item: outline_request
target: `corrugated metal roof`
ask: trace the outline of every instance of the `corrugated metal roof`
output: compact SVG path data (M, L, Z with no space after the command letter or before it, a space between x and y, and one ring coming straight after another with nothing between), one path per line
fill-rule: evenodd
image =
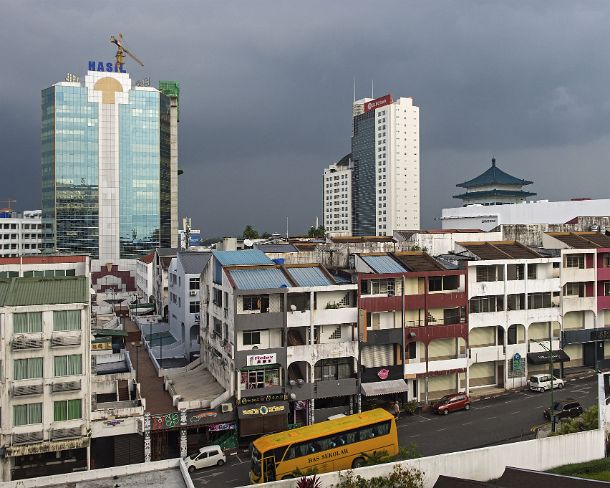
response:
M334 283L324 274L320 268L316 266L310 267L292 267L285 269L299 286L309 287L334 285Z
M272 260L264 254L266 253L259 250L241 250L237 251L213 251L212 253L222 266L242 265L269 265L274 264Z
M178 252L178 259L182 264L185 274L201 274L204 268L207 263L211 258L211 252Z
M81 276L77 277L53 278L13 278L9 286L8 291L4 293L4 298L0 305L7 306L20 306L54 304L83 303L88 303L89 299L89 286L87 277ZM0 286L0 298L3 293Z
M378 256L360 256L376 273L403 273L407 270L402 266L395 260L391 256L385 255Z
M255 268L251 269L233 269L229 271L238 289L264 289L290 287L291 285L288 279L280 269L276 268Z

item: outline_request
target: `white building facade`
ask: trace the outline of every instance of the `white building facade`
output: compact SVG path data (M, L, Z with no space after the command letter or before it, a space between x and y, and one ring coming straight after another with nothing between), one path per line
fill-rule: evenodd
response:
M352 194L353 216L352 230L354 235L392 235L395 229L420 229L420 155L419 132L419 108L414 103L412 98L403 97L393 100L390 94L376 99L362 99L354 102L353 113L352 159L353 163L353 189Z
M25 211L21 214L12 211L8 212L0 211L0 257L12 257L42 253L44 248L43 239L46 233L51 233L51 227L43 228L41 214L41 210L34 210L30 211Z
M352 236L352 167L350 155L347 155L338 162L329 166L324 171L324 227L327 235L334 236Z
M607 216L610 212L610 199L599 199L595 200L576 200L552 202L545 200L526 202L516 204L494 205L473 205L462 207L442 209L441 223L443 229L480 229L486 231L492 230L499 225L522 224L564 224L581 216Z

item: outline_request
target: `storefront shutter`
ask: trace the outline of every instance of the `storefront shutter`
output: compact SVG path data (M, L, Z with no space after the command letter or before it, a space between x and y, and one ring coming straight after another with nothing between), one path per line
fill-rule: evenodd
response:
M362 349L361 360L362 365L368 368L373 367L389 366L394 364L393 355L393 344L385 344L383 345L377 345L367 346Z

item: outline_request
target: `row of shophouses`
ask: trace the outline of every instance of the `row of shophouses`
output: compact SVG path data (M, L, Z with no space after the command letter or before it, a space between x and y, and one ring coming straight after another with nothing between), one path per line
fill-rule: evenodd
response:
M138 362L155 356L144 340L139 359L128 353L126 335L119 322L100 331L91 321L92 287L87 256L0 258L0 423L1 427L0 466L2 480L141 462L183 455L208 442L247 441L259 435L317 422L339 414L353 413L397 399L425 404L449 392L464 391L472 394L523 387L531 373L548 371L552 366L560 376L586 368L610 368L610 238L600 233L545 233L543 247L530 248L513 241L459 242L451 253L433 257L421 251L370 252L349 244L344 265L335 266L298 246L232 251L212 251L201 262L201 272L171 278L189 303L197 332L200 356L184 368L157 369L173 405L167 412L150 411L136 372ZM142 332L155 330L147 318L133 317ZM195 334L185 332L189 345Z

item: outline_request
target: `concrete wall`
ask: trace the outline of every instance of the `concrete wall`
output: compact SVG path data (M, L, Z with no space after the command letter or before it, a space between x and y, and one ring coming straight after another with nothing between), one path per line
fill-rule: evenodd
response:
M471 450L367 467L354 470L354 473L368 479L373 477L389 475L396 464L406 468L416 468L424 473L424 488L432 488L440 474L483 481L499 478L507 466L543 471L566 464L585 462L605 457L605 430L596 430L577 433ZM338 471L321 475L322 488L329 488L340 481ZM272 488L295 488L297 479L262 484L258 486Z

